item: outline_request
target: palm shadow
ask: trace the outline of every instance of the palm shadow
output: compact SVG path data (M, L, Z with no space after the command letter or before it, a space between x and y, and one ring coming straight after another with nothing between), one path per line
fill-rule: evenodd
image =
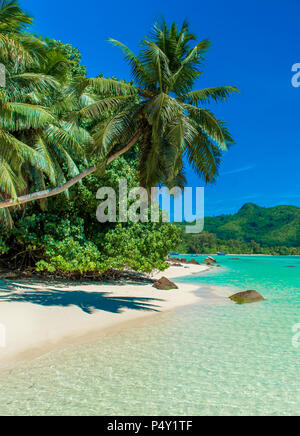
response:
M126 309L150 311L159 312L159 306L152 303L162 300L143 297L127 297L113 296L107 292L87 292L80 290L71 290L53 289L47 288L41 291L35 288L6 282L0 282L0 302L16 302L29 303L42 306L51 307L63 307L76 306L86 313L91 314L97 310L115 313L120 313Z

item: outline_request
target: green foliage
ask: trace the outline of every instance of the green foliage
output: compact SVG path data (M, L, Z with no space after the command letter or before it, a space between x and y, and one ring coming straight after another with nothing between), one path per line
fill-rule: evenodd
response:
M279 206L268 208L260 207L254 204L248 203L242 207L237 214L217 217L209 217L205 219L205 230L215 233L219 239L236 239L240 238L246 242L253 240L265 247L276 246L300 246L300 208L293 206Z
M68 178L78 174L78 162L85 160L85 147L93 141L88 131L82 128L79 122L74 116L74 112L82 108L82 103L72 93L72 79L86 72L80 65L80 54L77 49L53 40L44 40L24 32L25 27L33 20L21 11L16 1L1 1L0 6L0 63L4 64L6 71L6 88L0 88L0 200L10 198L14 201L20 194L36 190L44 190L49 186L63 183ZM7 224L12 225L9 211L0 209L0 217ZM45 208L45 200L40 204Z
M24 266L35 266L36 271L56 272L66 274L76 272L83 274L89 272L96 272L101 273L111 268L120 269L127 267L137 271L150 272L154 269L164 270L167 266L165 259L167 255L178 243L180 231L174 225L157 224L145 226L139 223L126 226L119 224L103 232L99 223L94 222L94 233L89 237L82 218L67 218L47 213L40 213L31 215L19 220L8 237L0 244L0 249L7 253L8 249L7 242L11 248L8 262L15 254L25 262Z
M80 76L84 77L88 74L85 66L81 64L81 60L82 56L79 50L70 44L65 44L60 41L50 39L46 39L49 49L61 53L70 61L72 65L69 71L72 77Z
M128 189L138 185L138 178L133 159L128 161L124 158L119 158L113 164L102 179L97 179L94 174L85 179L84 183L73 187L68 198L60 197L50 200L48 204L48 210L43 212L36 206L32 206L23 217L17 212L14 216L15 224L11 231L0 233L0 250L3 245L2 263L6 266L15 267L32 267L41 272L57 273L68 277L74 273L84 275L91 273L102 273L112 268L120 270L127 268L148 273L155 269L164 270L167 266L165 261L167 254L179 243L180 231L176 226L169 224L155 223L143 224L139 223L131 224L112 223L100 224L96 219L96 210L99 203L96 199L96 191L103 186L112 186L117 192L120 178L126 177L128 184Z
M173 23L169 29L164 21L161 25L155 24L151 37L141 40L141 51L136 55L127 47L118 41L110 39L113 44L120 48L130 66L134 82L130 84L102 77L78 80L76 85L79 93L88 88L101 95L101 99L81 110L82 117L94 121L93 137L99 153L108 156L127 143L138 133L140 140L137 152L139 164L139 175L140 183L147 188L163 183L170 187L185 181L183 169L184 156L189 161L198 175L204 178L206 182L215 182L222 154L234 142L225 124L217 119L210 111L201 105L211 102L225 101L233 93L238 91L235 87L217 87L191 91L195 81L202 72L203 55L209 44L206 40L199 43L193 47L190 42L196 39L191 33L186 22L179 28ZM104 113L110 113L108 117L99 117Z
M178 241L179 231L174 225L166 225L152 224L145 226L144 224L136 223L129 227L123 227L119 224L114 230L106 233L104 239L104 253L107 257L112 259L112 266L119 268L126 262L126 265L137 271L150 272L154 269L164 270L168 267L165 261L166 256L176 245Z
M293 206L278 206L270 208L260 207L251 203L243 206L238 213L231 215L224 215L216 217L209 217L205 218L205 231L197 235L190 235L182 233L182 240L177 249L182 252L201 253L209 253L224 252L238 254L255 254L300 255L300 208Z
M95 217L97 205L96 190L102 186L110 186L116 189L120 178L127 178L129 189L141 183L148 188L163 183L170 187L176 184L184 184L183 162L186 157L198 174L208 182L216 181L222 154L233 142L227 127L202 105L225 100L238 89L231 87L217 87L193 91L193 85L201 73L204 54L209 45L207 39L191 46L195 38L185 22L180 29L174 23L169 28L165 22L154 27L152 36L141 41L141 51L136 56L124 45L114 40L110 41L122 50L132 69L132 82L102 77L88 78L77 49L60 41L39 38L26 32L33 19L21 11L16 0L0 1L0 62L6 66L6 89L0 89L0 201L10 199L16 202L20 195L43 191L44 197L39 203L35 202L26 209L0 209L0 217L11 230L0 229L0 241L1 263L11 267L32 267L40 271L84 274L92 271L103 272L110 268L122 269L125 265L136 270L148 272L155 268L162 269L166 268L165 257L178 243L180 230L173 225L157 224L99 224ZM95 166L98 170L63 195L48 200L49 189L63 184L88 168ZM131 147L124 158L114 159Z
M5 243L2 237L0 237L0 254L2 254L2 255L8 252L9 250L9 248Z

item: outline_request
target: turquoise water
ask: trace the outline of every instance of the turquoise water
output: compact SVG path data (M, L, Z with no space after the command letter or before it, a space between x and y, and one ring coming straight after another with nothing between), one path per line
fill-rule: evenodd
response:
M220 287L219 292L229 293L235 291L253 289L260 291L268 300L250 305L237 305L226 299L216 304L195 305L183 308L173 313L160 315L138 326L87 344L75 345L59 352L54 352L0 376L0 415L32 414L65 415L300 415L300 341L293 340L293 325L300 323L300 257L259 257L230 256L218 258L223 268L216 268L211 272L185 279L199 284L199 295L204 292L207 285Z

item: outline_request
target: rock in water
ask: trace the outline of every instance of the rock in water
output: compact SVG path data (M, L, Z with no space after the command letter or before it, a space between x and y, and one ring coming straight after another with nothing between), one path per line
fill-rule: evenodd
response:
M212 258L214 257L209 256L209 258L208 256L206 260L205 258L205 262L217 263L216 259Z
M191 260L187 262L187 264L200 265L202 265L194 259L191 259Z
M187 259L185 258L176 257L172 257L167 259L168 260L171 262L175 262L186 263L187 261Z
M218 262L213 258L209 256L210 257L208 257L202 262L205 263L210 266L211 265L215 264L216 263Z
M153 286L154 287L157 289L162 290L167 290L178 289L178 286L174 283L169 280L165 277L163 277L157 281Z
M235 294L230 297L229 298L233 301L240 304L257 302L259 301L263 301L264 299L264 297L256 291L254 290L247 290L249 291L241 292Z

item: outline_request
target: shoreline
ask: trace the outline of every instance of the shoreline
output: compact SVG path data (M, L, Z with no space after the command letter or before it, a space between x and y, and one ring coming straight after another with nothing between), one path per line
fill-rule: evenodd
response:
M200 289L198 285L187 283L177 283L175 279L203 273L211 268L204 265L185 265L181 267L172 266L165 271L153 274L151 278L159 279L164 276L172 280L178 285L179 289L170 291L161 291L154 288L151 284L109 283L81 283L77 284L66 282L60 283L46 282L40 283L36 281L26 280L0 282L0 327L5 328L6 338L5 348L0 346L0 370L10 369L25 361L35 359L52 351L58 350L79 342L87 342L97 337L121 330L149 317L172 311L177 308L203 301L208 298L205 291L201 297L194 292Z
M206 256L214 256L218 258L222 258L232 256L244 256L255 257L259 256L266 257L300 257L299 253L295 255L291 254L286 255L272 254L240 254L228 253L224 255L219 255L215 253L211 253L213 254L180 254L176 256L189 256L193 257Z

